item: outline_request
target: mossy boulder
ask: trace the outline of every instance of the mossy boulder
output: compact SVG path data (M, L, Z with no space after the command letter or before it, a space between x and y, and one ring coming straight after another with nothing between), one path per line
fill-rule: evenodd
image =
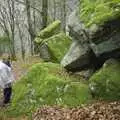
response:
M39 43L43 42L43 40L48 38L54 35L55 34L59 33L60 31L61 25L61 21L57 20L55 21L49 25L44 29L39 32L35 40L36 43L41 44Z
M49 50L51 54L51 61L60 63L60 62L68 50L70 45L71 45L72 40L71 39L71 38L63 33L58 33L60 34L57 34L47 39L46 40L47 44L49 48Z
M90 87L93 94L96 98L99 98L109 100L120 100L120 62L114 62L112 63L108 62L110 63L105 63L103 68L102 68L91 77L90 82Z
M88 85L78 82L79 83L72 82L74 78L73 78L66 73L66 72L60 65L52 63L39 63L35 65L33 65L33 66L25 77L24 77L18 82L14 85L13 90L13 96L11 106L7 109L7 113L10 115L16 115L18 116L22 114L29 115L37 108L44 105L55 105L66 106L71 107L80 105L84 103L87 103L91 98L90 92L88 86Z
M61 60L67 51L71 43L71 38L69 36L65 35L65 33L61 31L61 22L58 20L56 20L56 21L52 23L47 27L41 31L40 32L37 37L36 36L35 42L39 47L40 45L39 49L40 47L39 52L40 50L40 57L44 59L46 61L59 62L59 64Z
M79 8L80 14L80 19L84 22L87 27L91 26L93 24L101 25L105 23L104 22L108 21L112 19L114 19L120 16L120 0L80 0L80 10Z
M67 24L69 33L73 40L73 45L72 43L71 47L65 56L62 61L62 65L66 68L73 71L78 70L91 68L91 64L92 65L96 68L97 68L103 64L107 59L112 58L119 58L120 56L120 29L118 26L120 26L120 0L80 0L80 2L79 9L74 10L69 17ZM81 53L77 50L81 51L79 50L85 51ZM77 46L74 44L78 43Z

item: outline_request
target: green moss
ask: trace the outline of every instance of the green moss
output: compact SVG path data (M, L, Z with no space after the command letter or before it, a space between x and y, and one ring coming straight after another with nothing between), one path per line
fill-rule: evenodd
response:
M49 25L47 25L49 26L44 29L39 32L41 33L38 33L37 38L36 36L35 42L39 43L44 39L51 37L53 35L59 33L57 32L61 32L60 31L61 22L58 20L55 21Z
M56 62L60 62L61 60L64 56L68 50L70 45L72 41L70 37L65 35L64 33L60 33L58 34L53 36L47 39L46 41L48 44L48 46L52 54L52 61ZM56 58L55 60L53 59Z
M110 19L116 18L116 17L120 16L120 0L80 0L80 19L83 20L83 21L86 25L88 27L92 25L93 24L102 25L104 22L109 20Z
M110 100L120 100L120 63L115 63L117 64L112 64L106 67L104 67L91 77L90 82L90 86L92 89L92 91L97 98L105 99Z
M87 102L87 101L91 99L91 96L89 91L88 86L82 83L73 83L72 80L73 78L68 75L62 67L59 66L61 65L50 63L41 63L34 65L30 70L27 75L14 85L13 91L14 95L13 94L12 102L11 106L7 109L6 113L11 116L27 115L31 115L31 113L39 107L43 105L53 105L72 106L77 106Z
M72 40L71 39L70 37L65 35L66 34L61 31L60 30L60 26L61 22L58 20L54 22L47 27L39 33L38 37L36 37L35 41L39 46L43 46L42 45L47 43L49 51L48 49L49 54L50 52L51 57L51 61L54 62L58 62L58 64L66 53L70 45Z
M63 99L65 105L69 106L76 107L80 105L85 103L87 101L91 99L90 91L89 90L87 85L85 84L79 83L81 84L77 83L69 83L71 84L67 84L64 88L64 94L62 99Z

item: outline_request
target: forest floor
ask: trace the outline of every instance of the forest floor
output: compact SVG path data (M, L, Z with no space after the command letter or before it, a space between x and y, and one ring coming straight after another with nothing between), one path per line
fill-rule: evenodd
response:
M37 57L30 57L25 60L26 61L21 60L15 61L12 63L13 73L14 73L15 81L20 80L21 77L25 75L30 67L36 63L42 62L41 61L39 57L40 56L35 56Z
M34 114L33 112L33 116L32 120L120 120L120 102L106 102L100 101L102 102L96 102L96 100L93 104L86 106L84 106L76 108L63 108L56 106L45 106L41 108L38 108ZM26 74L30 66L31 66L36 63L40 62L40 59L38 58L31 58L25 61L20 61L13 62L12 67L13 65L13 70L16 82L23 76ZM0 108L0 116L0 120L28 120L30 119L26 116L23 116L15 118L7 118L1 111L5 111ZM4 109L6 109L5 107ZM4 115L1 115L2 114Z
M33 120L120 120L120 102L104 102L100 101L102 102L93 103L93 104L82 107L69 109L67 108L54 107L46 106L41 108L37 110L35 114L33 116Z

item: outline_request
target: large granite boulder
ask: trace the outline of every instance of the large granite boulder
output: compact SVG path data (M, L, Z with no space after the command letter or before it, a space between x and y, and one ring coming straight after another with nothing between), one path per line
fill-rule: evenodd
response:
M99 59L103 59L103 60L108 58L115 57L119 57L120 55L120 28L117 26L120 26L120 21L119 23L120 18L116 18L118 19L111 20L107 22L102 26L101 27L98 31L97 30L95 34L94 32L94 36L91 36L91 45L90 43L91 48L95 54Z
M90 65L91 60L90 62L91 58L90 54L91 56L90 52L91 52L88 46L86 45L87 46L82 46L79 41L74 41L71 46L68 53L66 54L61 62L62 66L63 64L65 68L69 70L74 70L76 71L78 69L83 69L86 65L86 67L90 66Z
M86 34L86 29L84 25L79 19L77 16L78 16L76 10L70 15L67 26L69 31L69 35L72 37L73 41L72 45L71 45L69 50L67 54L64 57L61 62L61 63L66 69L70 70L74 70L76 71L78 69L82 69L86 67L90 66L92 53L90 52L92 52L89 46L91 46L87 43L89 43L89 40Z
M88 35L87 31L88 31L85 26L79 19L77 13L76 9L70 16L68 22L67 26L68 28L69 34L72 38L73 42L72 45L71 45L69 50L64 57L61 62L62 65L67 69L72 71L75 70L73 71L79 70L90 67L91 65L92 67L92 59L97 59L93 57L95 56L94 55L90 47Z
M103 3L99 3L99 5L102 5L106 7L105 11L108 10L112 12L108 15L108 13L104 13L103 10L104 16L99 16L103 14L102 13L96 14L96 11L93 10L98 9L98 11L100 11L105 8L104 7L99 10L100 9L96 7L98 6L92 6L93 12L89 11L90 8L88 6L88 11L85 11L88 4L86 3L83 4L83 2L81 3L80 10L76 10L70 15L67 26L69 34L72 37L73 41L73 42L67 54L66 54L61 62L62 65L66 68L70 70L80 69L80 70L84 68L85 69L91 67L91 66L97 68L101 66L107 59L112 58L119 58L120 56L120 28L117 26L120 26L120 18L118 14L119 11L120 13L120 8L119 2L114 2L116 3L111 4L107 1L106 0L107 4L106 5L104 0ZM110 4L113 10L114 11L111 11L110 6ZM93 1L93 3L94 5L95 1ZM95 4L98 5L98 3ZM114 4L114 8L113 6ZM117 7L118 5L118 9ZM96 17L96 21L95 19Z

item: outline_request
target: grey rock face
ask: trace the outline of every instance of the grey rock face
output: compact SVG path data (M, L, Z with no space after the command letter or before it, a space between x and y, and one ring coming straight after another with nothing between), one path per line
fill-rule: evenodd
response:
M75 40L77 40L83 44L84 43L88 42L89 38L88 40L87 31L87 30L84 25L79 19L78 14L77 16L77 11L74 11L70 16L68 21L68 25L67 23L68 27L69 35Z
M81 46L80 42L78 41L74 41L71 46L68 53L67 53L61 62L62 65L66 68L72 70L70 69L84 68L82 67L86 66L90 64L90 53L89 48L86 44L86 46Z
M86 80L90 80L89 79L93 74L95 72L93 68L92 69L82 70L78 72L75 72L74 75L81 79L82 78Z
M114 52L115 50L119 50L120 52L120 33L116 33L118 34L113 35L110 39L102 42L98 44L92 43L91 46L92 50L93 50L97 57L103 56L107 56L105 55L110 56L106 54L108 54ZM112 56L112 55L113 54L109 55Z
M51 59L51 58L48 47L46 44L43 44L40 48L40 57L43 58L44 61L50 61Z
M70 48L68 52L60 63L66 68L70 70L79 69L85 69L91 66L92 65L96 67L102 65L107 59L112 58L119 58L120 56L120 30L118 26L120 26L120 21L119 23L120 18L115 18L117 19L107 21L104 25L100 26L98 26L95 24L93 24L90 28L86 28L84 24L84 23L81 22L79 16L75 10L70 16L68 22L68 28L69 34L72 38L73 39L73 43Z
M82 69L89 66L91 61L91 49L89 47L89 41L87 30L84 25L79 19L77 16L78 16L76 11L74 11L70 16L68 21L68 25L69 35L72 37L73 41L73 42L68 52L65 56L61 62L61 63L65 68L69 70Z

